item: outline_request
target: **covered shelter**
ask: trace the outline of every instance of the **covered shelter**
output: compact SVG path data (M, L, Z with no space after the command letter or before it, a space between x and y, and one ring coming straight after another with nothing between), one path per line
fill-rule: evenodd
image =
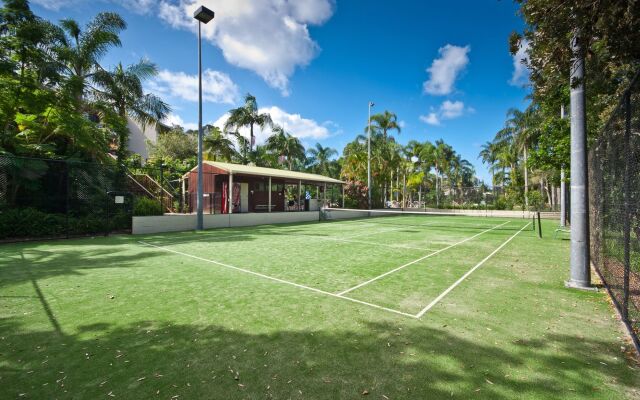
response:
M203 208L205 213L216 214L303 211L316 211L325 206L339 206L344 200L343 181L316 174L285 170L205 160L203 164ZM183 175L182 184L183 202L188 205L188 212L195 212L197 201L197 190L198 170L196 166L192 170Z

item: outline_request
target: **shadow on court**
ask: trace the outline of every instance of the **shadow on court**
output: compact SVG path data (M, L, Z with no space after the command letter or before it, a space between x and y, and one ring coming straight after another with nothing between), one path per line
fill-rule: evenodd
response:
M498 399L523 398L618 398L605 386L595 386L600 379L614 380L628 389L639 383L626 365L611 367L598 354L608 354L618 345L613 341L578 340L573 336L551 334L535 340L500 344L472 342L444 328L435 329L419 324L406 325L401 329L394 323L365 323L359 331L276 331L252 335L239 328L230 329L214 325L182 325L141 321L124 326L103 323L67 328L71 335L53 335L51 331L25 332L16 318L0 319L0 351L3 360L0 364L3 392L11 399L23 394L27 398L103 398L108 396L130 399L157 398L277 398L324 399L359 398L366 392L373 399L475 398Z

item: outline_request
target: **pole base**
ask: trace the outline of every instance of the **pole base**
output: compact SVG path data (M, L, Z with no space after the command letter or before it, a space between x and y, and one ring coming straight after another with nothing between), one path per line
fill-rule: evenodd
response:
M598 289L596 286L592 286L588 283L579 281L575 281L569 280L570 281L565 281L565 286L566 288L582 290L589 291L598 291Z

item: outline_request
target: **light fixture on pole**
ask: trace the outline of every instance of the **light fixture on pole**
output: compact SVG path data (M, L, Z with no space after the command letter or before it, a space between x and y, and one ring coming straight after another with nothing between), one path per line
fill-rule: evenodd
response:
M375 104L371 101L369 101L368 106L368 118L367 141L367 152L368 156L367 161L367 176L368 208L370 209L372 208L371 183L371 109Z
M196 230L204 230L203 215L203 138L202 115L202 59L201 36L201 27L202 23L206 24L214 18L214 12L204 6L200 6L194 13L194 17L198 22L198 100L198 134L197 157L198 168L197 185L197 223Z

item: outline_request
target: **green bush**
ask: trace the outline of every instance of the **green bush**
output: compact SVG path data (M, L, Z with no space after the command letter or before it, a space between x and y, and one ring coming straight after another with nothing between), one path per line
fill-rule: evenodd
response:
M9 239L40 238L70 236L76 236L96 234L100 235L108 231L129 229L131 220L128 212L120 211L110 216L107 223L102 209L88 215L77 215L51 214L32 208L14 208L0 212L0 240Z
M134 203L133 216L148 216L163 215L163 211L160 204L157 200L150 199L146 197L135 197Z
M535 191L529 191L527 195L528 202L530 210L531 209L536 210L540 210L543 204L543 198L541 193L537 191L533 190Z
M66 216L59 214L48 214L32 208L24 208L20 209L8 209L0 213L0 239L13 238L36 237L44 237L64 235L66 231L67 221Z

